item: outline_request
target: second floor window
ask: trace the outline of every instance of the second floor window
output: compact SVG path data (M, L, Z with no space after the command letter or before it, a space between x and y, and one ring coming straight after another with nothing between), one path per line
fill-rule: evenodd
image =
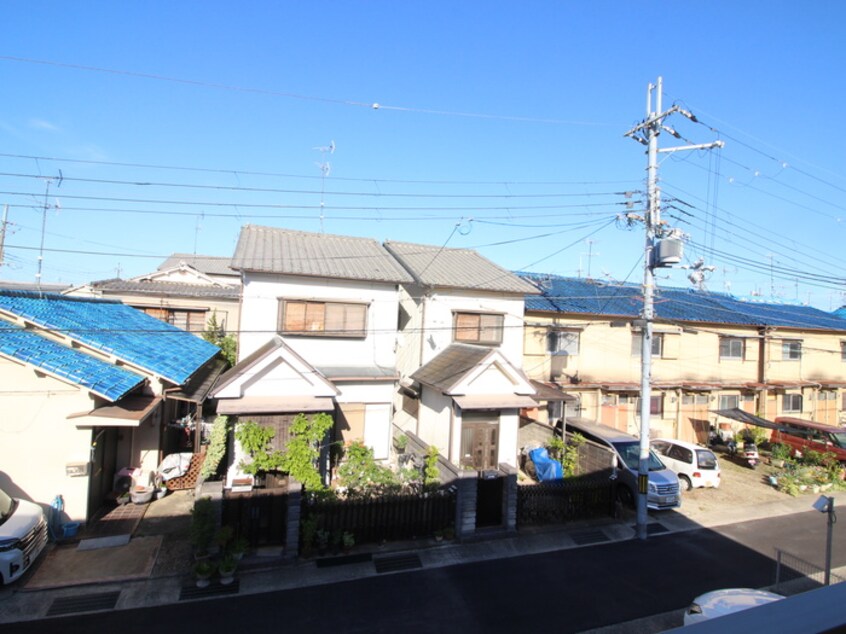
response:
M663 352L663 333L653 333L652 340L651 353L653 357L661 357ZM633 333L632 338L632 345L631 352L632 356L640 356L642 344L642 333Z
M554 331L550 333L550 352L554 355L578 355L579 351L580 333L576 331Z
M733 337L720 337L719 342L719 355L720 359L742 360L744 356L744 339Z
M502 343L504 318L503 314L475 313L467 313L457 312L454 316L454 340L460 342L482 344L498 344Z
M364 338L366 334L366 321L367 305L358 303L329 302L293 300L280 300L280 310L279 331L283 334L294 334L336 337L345 337Z
M802 356L802 342L798 340L784 340L782 343L782 360L788 361L797 360L801 360Z
M142 307L139 309L147 314L177 327L183 330L197 334L204 332L206 328L206 310L187 310L163 308Z

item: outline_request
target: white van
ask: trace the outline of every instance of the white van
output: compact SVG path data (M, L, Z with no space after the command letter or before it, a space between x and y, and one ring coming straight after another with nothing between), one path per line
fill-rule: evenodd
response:
M666 439L655 439L651 441L651 448L659 454L663 463L678 475L682 487L686 490L703 487L716 488L720 487L721 475L719 463L715 454L709 449L685 441Z
M44 548L48 539L47 526L42 508L34 503L13 498L0 488L0 580L4 585L19 579L35 560Z
M621 502L627 506L635 506L638 487L638 477L640 444L637 438L608 426L574 418L567 418L566 425L568 432L577 432L587 439L608 447L616 454L619 480L617 495ZM675 508L681 505L680 485L677 475L667 468L653 451L649 451L648 472L647 508L654 510L662 510Z

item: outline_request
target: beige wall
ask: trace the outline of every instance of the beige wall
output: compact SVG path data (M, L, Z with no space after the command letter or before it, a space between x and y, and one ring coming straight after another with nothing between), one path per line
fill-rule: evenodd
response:
M843 388L836 387L820 395L822 384L846 383L846 363L841 358L841 341L846 341L846 332L770 331L764 341L757 328L703 324L682 328L676 325L655 323L654 334L663 337L662 354L652 356L652 396L663 396L663 414L650 418L651 433L701 442L709 424L728 421L711 412L719 407L721 396L737 396L739 408L771 419L780 415L799 415L804 418L835 424L842 420ZM641 375L640 354L632 354L633 338L637 333L630 325L630 319L618 321L619 326L612 326L611 319L577 315L553 317L542 313L527 313L524 334L525 349L523 369L530 378L545 381L553 379L555 363L559 371L557 381L567 392L581 399L580 415L635 434L639 431L639 412L635 411ZM580 333L578 354L555 357L548 352L548 334L553 329ZM720 359L720 337L739 338L745 342L742 358ZM782 360L782 344L785 339L802 341L801 360ZM803 410L800 415L782 410L784 392L803 396ZM741 387L761 382L787 382L783 389L757 393ZM691 392L680 389L682 383L715 385L710 391ZM617 384L613 390L603 389L600 384ZM628 385L631 391L620 391L620 384ZM674 389L662 389L661 383Z
M92 435L90 429L79 429L65 417L70 413L90 410L94 404L87 392L65 382L42 375L23 365L0 358L0 436L0 481L6 478L34 502L48 506L57 494L63 496L66 514L73 520L84 520L87 512L88 476L70 477L66 475L66 465L70 463L88 463Z

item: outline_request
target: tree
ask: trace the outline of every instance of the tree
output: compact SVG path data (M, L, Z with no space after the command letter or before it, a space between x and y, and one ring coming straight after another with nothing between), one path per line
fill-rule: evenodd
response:
M222 355L227 362L229 366L235 365L236 361L237 342L234 336L226 334L222 324L218 322L215 309L212 314L208 321L206 330L202 334L202 338L207 341L219 347Z

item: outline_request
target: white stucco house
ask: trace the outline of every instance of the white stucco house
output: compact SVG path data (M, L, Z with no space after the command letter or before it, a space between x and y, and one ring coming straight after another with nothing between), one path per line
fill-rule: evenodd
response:
M290 421L296 414L323 411L332 413L335 419L334 441L362 440L373 449L376 459L388 458L391 436L392 401L399 376L396 365L399 285L413 280L398 262L376 240L247 225L243 228L230 266L241 272L242 292L239 362L223 377L214 391L219 413L274 426L280 449L287 437Z
M396 422L399 427L412 431L427 443L435 445L454 464L480 470L496 469L500 463L517 466L517 434L520 409L536 408L535 389L521 370L523 357L524 297L538 292L532 285L473 251L387 241L385 247L414 279L401 285L400 345L398 355L401 384L396 400Z

